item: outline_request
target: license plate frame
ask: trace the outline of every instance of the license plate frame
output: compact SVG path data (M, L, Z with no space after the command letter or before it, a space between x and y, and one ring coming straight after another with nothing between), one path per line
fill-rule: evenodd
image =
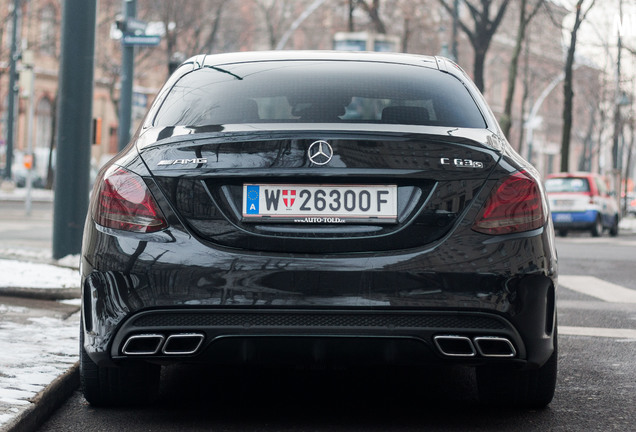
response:
M289 184L267 183L244 183L242 197L242 218L243 222L310 224L345 224L349 223L368 224L396 224L397 220L398 187L394 184Z

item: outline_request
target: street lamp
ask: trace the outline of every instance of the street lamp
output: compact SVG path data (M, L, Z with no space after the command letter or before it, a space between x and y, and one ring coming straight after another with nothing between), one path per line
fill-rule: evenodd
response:
M528 154L527 158L530 163L532 163L533 153L533 136L534 129L538 127L541 123L541 119L537 115L539 110L547 97L554 89L561 82L565 79L565 72L562 72L554 78L543 90L533 105L524 124L526 131L526 141L528 148ZM575 70L581 65L577 64L573 66L573 70Z

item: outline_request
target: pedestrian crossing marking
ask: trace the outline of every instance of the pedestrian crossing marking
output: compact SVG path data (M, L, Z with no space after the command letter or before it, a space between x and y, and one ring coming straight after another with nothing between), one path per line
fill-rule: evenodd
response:
M612 303L636 303L636 290L629 289L597 278L592 276L559 275L559 285L565 288Z
M565 326L559 325L558 329L559 335L582 336L602 337L628 339L636 339L636 329L624 329L608 328L586 327L581 327Z

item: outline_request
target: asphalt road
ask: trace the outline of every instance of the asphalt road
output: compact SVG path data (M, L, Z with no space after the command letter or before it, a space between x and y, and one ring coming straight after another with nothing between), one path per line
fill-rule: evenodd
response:
M115 430L138 431L324 431L407 431L411 430L444 431L470 430L483 431L632 431L636 429L636 363L633 359L636 352L636 303L629 302L636 289L633 267L636 262L636 234L622 235L616 239L608 237L592 238L586 233L558 240L560 275L586 276L582 284L593 290L602 283L608 283L608 292L627 294L627 299L603 300L596 296L582 293L579 286L559 289L559 326L564 329L559 338L560 352L558 386L554 401L547 409L537 411L482 407L476 402L473 376L470 370L395 371L383 369L348 371L215 370L203 367L190 368L176 367L165 368L161 399L152 406L140 408L98 409L90 407L78 392L42 427L40 431L94 431Z

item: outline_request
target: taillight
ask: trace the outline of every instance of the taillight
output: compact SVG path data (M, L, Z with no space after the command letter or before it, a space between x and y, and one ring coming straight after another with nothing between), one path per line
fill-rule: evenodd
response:
M527 231L539 228L545 223L547 211L545 207L539 187L535 180L524 173L520 172L509 176L496 185L473 226L473 230L487 234L500 235Z
M168 226L155 200L141 177L120 167L111 167L105 174L98 189L93 207L92 216L96 223L105 227L129 231L146 233L155 232Z

